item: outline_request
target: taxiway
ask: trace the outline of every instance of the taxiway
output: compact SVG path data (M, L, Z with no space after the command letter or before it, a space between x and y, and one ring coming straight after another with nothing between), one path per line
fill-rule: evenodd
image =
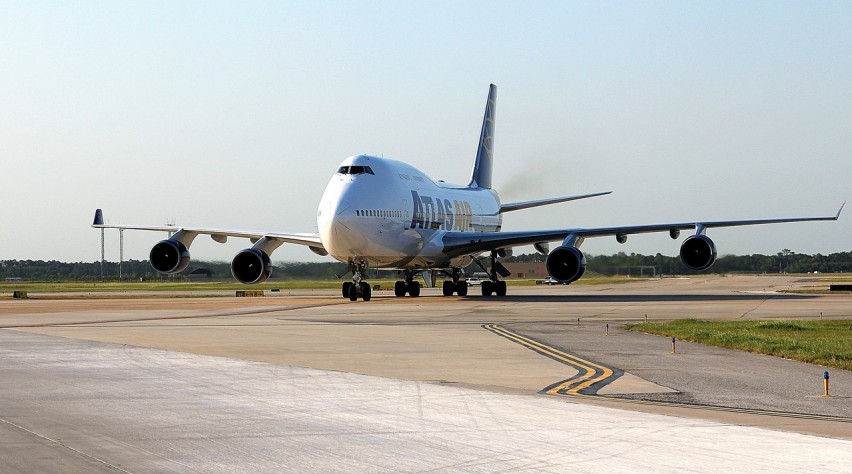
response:
M0 301L0 432L1 471L83 471L172 472L234 470L410 471L447 470L491 472L512 469L595 471L655 470L659 465L692 471L817 469L840 472L852 462L852 373L832 369L833 398L819 397L822 367L695 345L681 345L681 355L670 355L664 338L618 331L620 322L688 317L707 319L805 318L849 318L849 295L794 295L775 291L809 284L792 277L683 278L620 285L514 288L507 298L444 298L427 291L424 297L399 299L379 292L371 303L350 303L328 290L252 299L224 298L50 300ZM620 375L595 389L596 396L544 395L545 388L581 375L582 370L485 329L490 322L554 349L615 369ZM607 322L612 327L609 337L602 332Z

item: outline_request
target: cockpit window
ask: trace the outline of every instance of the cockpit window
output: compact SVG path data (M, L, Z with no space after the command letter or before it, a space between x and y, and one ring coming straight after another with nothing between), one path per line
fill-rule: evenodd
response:
M338 174L349 174L353 175L362 174L368 174L375 175L372 169L368 166L341 166L337 171Z

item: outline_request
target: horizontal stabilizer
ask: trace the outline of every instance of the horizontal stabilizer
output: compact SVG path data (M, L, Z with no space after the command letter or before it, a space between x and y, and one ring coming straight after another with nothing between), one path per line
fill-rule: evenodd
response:
M569 196L532 201L521 202L513 203L501 204L500 211L501 213L523 209L558 203L594 197L610 194L611 190L607 192L602 192L589 194Z

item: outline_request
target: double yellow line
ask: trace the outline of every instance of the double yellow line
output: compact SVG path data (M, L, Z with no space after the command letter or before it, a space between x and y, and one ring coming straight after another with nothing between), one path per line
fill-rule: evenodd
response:
M552 347L507 329L495 324L482 324L483 328L545 356L575 368L579 371L576 376L545 388L541 391L549 395L569 395L585 398L601 397L596 392L605 385L613 381L621 375L621 370L616 373L613 369ZM695 409L729 412L756 415L779 416L792 418L852 423L852 418L827 415L808 414L732 407L625 398L610 398L606 399L625 403Z
M595 387L593 385L606 381L608 383L617 378L615 372L610 368L544 344L495 324L485 324L481 327L536 352L573 367L578 370L578 374L573 377L550 386L543 390L548 395L594 395L603 385Z

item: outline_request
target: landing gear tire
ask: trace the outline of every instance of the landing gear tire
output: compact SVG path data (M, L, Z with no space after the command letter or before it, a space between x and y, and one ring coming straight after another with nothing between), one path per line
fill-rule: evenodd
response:
M506 296L507 292L507 285L505 281L501 280L501 281L494 282L495 288L495 294L498 296Z
M344 282L342 286L342 295L344 298L348 298L350 293L350 289L353 285L353 283L351 282Z
M348 293L348 297L350 301L357 301L358 297L358 286L352 283L350 283L348 287L349 292Z
M458 296L463 296L461 297L467 296L468 292L468 286L466 281L462 280L461 280L455 283L455 285Z
M481 288L481 292L482 296L491 296L494 289L493 288L493 284L491 281L487 280L482 282L480 286Z
M412 281L408 286L408 292L411 297L419 297L421 288L420 283L416 281Z
M443 286L442 290L444 296L452 296L456 289L456 285L451 281L448 280L443 282Z
M361 282L360 284L361 294L363 301L370 301L371 297L371 288L369 284L365 282Z
M394 293L396 297L404 297L406 293L406 283L403 281L396 281L394 285Z

